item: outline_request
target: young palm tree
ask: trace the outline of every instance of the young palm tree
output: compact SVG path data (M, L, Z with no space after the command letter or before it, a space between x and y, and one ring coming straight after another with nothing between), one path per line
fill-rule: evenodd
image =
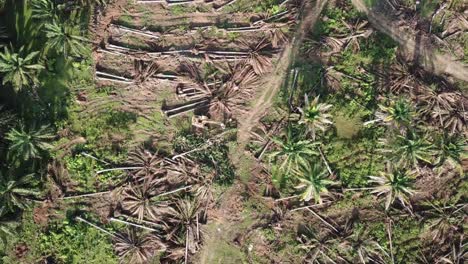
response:
M313 141L316 137L316 133L317 129L324 131L333 123L330 119L331 115L328 113L332 105L328 104L319 103L319 97L317 97L311 102L308 96L304 95L305 104L303 108L298 108L301 114L301 117L298 124L305 124L307 128L308 133L311 133Z
M16 91L22 90L25 86L29 86L38 83L37 75L39 71L46 68L40 64L35 64L35 59L40 52L32 52L23 58L24 47L20 48L18 53L14 53L12 48L11 50L5 47L3 53L0 53L0 73L3 73L3 84L10 83Z
M2 105L0 105L0 142L2 142L4 138L5 133L11 128L16 120L15 115L12 111L6 110L4 110L4 106Z
M330 194L328 188L330 186L337 185L338 183L329 179L328 178L329 172L318 163L308 163L310 164L303 165L300 170L296 170L295 173L301 183L294 188L304 190L301 195L301 199L307 202L314 198L314 203L321 204L322 202L322 196L326 196Z
M320 154L317 151L319 143L308 140L299 140L293 136L291 129L288 129L286 136L283 140L276 138L272 138L272 141L280 148L270 154L270 161L278 161L280 164L279 168L284 171L284 173L288 174L294 169L298 170L301 165L307 165L309 159Z
M409 199L415 192L412 187L413 177L414 179L414 173L400 168L395 168L391 165L387 165L385 172L382 172L380 176L369 176L371 183L375 183L376 185L371 192L372 193L378 196L386 196L385 208L387 211L396 200L400 201L403 206L409 205Z
M86 42L89 41L85 38L74 34L75 28L71 26L64 23L59 23L56 21L52 21L54 22L45 24L45 32L48 39L46 43L46 48L54 50L66 57L70 54L79 56L82 55L85 50L82 42Z
M411 104L407 101L401 98L395 101L392 101L388 107L387 106L379 105L380 111L375 115L385 123L390 124L396 127L396 128L400 128L405 127L411 124L415 115L415 112Z
M38 129L25 130L24 126L19 129L13 129L8 133L6 137L10 142L9 151L9 155L14 159L21 161L27 161L33 159L39 158L49 149L53 146L47 142L51 140L55 137L51 132L48 126L43 126Z
M467 149L467 144L465 139L461 137L455 135L451 135L446 133L436 135L435 140L436 158L435 165L440 166L447 162L453 166L453 167L462 169L462 160L465 155L466 157Z
M0 215L0 242L1 246L0 249L3 248L3 249L6 247L7 243L9 237L15 237L15 228L19 225L19 221L15 220L8 220L4 219L4 215Z
M439 120L442 127L449 130L452 134L459 132L463 132L466 128L466 118L468 114L468 111L464 110L462 105L460 105L456 108L450 109L444 109L440 107L436 107L432 113L432 118L435 120Z
M352 263L362 262L362 264L371 263L382 264L386 263L384 260L388 255L379 243L378 243L371 238L369 236L365 229L361 229L358 231L353 233L351 236L347 237L345 242L340 245L351 255L357 256L360 261L353 261Z
M8 39L8 35L5 27L1 26L0 27L0 48L5 46L7 44L3 43Z
M421 136L417 135L415 131L410 131L405 135L396 135L393 140L389 140L385 139L381 141L386 147L390 148L384 151L392 152L393 160L401 166L405 167L408 166L417 167L420 161L424 162L428 164L432 164L433 151L432 144L427 140L426 135Z
M114 247L117 254L123 263L132 263L141 264L148 263L158 251L166 251L166 246L155 235L149 234L138 234L134 228L126 230L126 232L117 234L114 238Z
M337 255L333 248L337 243L336 239L331 239L329 233L324 234L320 234L315 230L311 227L306 226L303 233L299 235L298 240L301 243L300 248L307 251L306 263L334 263L332 264L341 263L337 260L344 261L342 257Z
M27 206L27 198L32 198L37 197L40 193L30 186L35 177L35 174L29 174L18 178L14 176L10 173L3 174L0 171L0 213L9 212L14 212L17 208L21 209L25 209Z
M42 20L43 21L51 21L57 18L57 9L55 5L52 1L48 0L32 0L30 4L31 4L32 16L33 18Z
M423 213L425 218L427 219L428 226L428 230L432 236L432 240L440 244L446 244L446 242L451 241L455 238L459 230L463 230L463 224L465 216L465 211L468 206L467 204L455 205L457 204L448 204L429 201L429 205L433 208L430 210L428 210Z

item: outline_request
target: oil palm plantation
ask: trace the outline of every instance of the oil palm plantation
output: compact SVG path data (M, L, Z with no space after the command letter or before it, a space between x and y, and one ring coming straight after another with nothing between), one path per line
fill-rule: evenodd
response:
M8 172L4 173L0 172L0 214L8 212L13 212L17 209L26 209L28 202L28 198L33 198L37 197L40 193L31 187L35 177L34 173L23 176L19 178Z
M81 56L85 51L83 43L89 41L83 37L76 34L77 29L70 25L53 21L52 23L48 23L44 25L44 30L48 39L46 43L46 50L54 50L65 57L70 55Z
M290 173L293 169L298 170L302 166L307 165L309 159L320 154L317 151L319 143L311 141L312 140L301 139L297 136L293 135L292 129L288 129L287 133L284 139L276 138L272 138L272 140L278 147L278 149L270 154L270 161L274 161L280 164L279 168L286 174Z
M7 134L6 139L10 142L9 149L9 156L15 160L22 161L27 161L33 159L41 158L52 146L49 142L54 138L54 136L48 126L43 126L37 129L31 129L27 130L22 126L18 129L13 129Z
M409 198L416 193L412 187L413 183L414 173L401 168L395 168L391 165L387 165L386 170L379 175L381 176L369 176L371 183L375 184L375 187L373 187L371 193L376 194L378 197L383 196L385 197L385 209L388 210L393 203L397 200L404 206L409 205Z
M329 125L333 124L329 111L332 106L329 104L319 103L319 97L314 98L314 100L310 101L308 96L304 95L304 108L298 108L299 112L301 113L301 117L298 123L306 125L307 130L311 135L314 141L316 137L317 130L326 131Z
M24 88L38 83L37 75L40 71L44 69L43 65L36 63L36 58L40 52L32 52L26 55L24 47L21 47L17 53L14 52L12 48L5 47L3 53L0 53L0 72L3 76L3 84L11 84L16 91L20 91Z
M307 202L313 199L315 203L320 204L322 203L322 197L329 195L329 187L338 184L338 183L329 179L328 176L329 172L318 163L312 163L301 166L300 170L294 171L299 180L300 184L296 186L296 189L302 190L301 199Z

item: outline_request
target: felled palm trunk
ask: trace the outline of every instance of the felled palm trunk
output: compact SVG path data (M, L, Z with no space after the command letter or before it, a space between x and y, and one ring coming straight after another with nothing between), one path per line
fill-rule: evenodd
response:
M180 105L172 106L167 110L163 110L164 114L169 118L188 112L207 106L209 102L209 99L204 97L199 99L188 102Z

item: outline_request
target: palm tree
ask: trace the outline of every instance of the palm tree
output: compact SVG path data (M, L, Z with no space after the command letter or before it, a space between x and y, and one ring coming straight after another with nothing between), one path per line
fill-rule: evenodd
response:
M404 207L409 203L409 199L415 192L412 188L412 184L414 176L414 173L400 168L395 168L391 165L386 165L386 171L382 172L380 176L369 176L371 183L375 183L377 186L373 187L371 193L375 194L378 196L382 196L382 195L386 197L385 208L387 211L395 201L395 200L399 200Z
M333 122L330 120L331 116L328 112L333 105L328 104L318 103L319 97L316 97L311 103L308 96L304 95L305 104L303 108L298 108L301 114L301 117L298 124L305 124L307 128L308 133L311 133L313 141L315 140L316 134L317 129L318 129L324 132Z
M156 154L154 154L142 148L139 148L129 154L128 162L131 166L135 168L140 168L132 171L132 175L137 179L146 179L146 177L155 175L161 173L161 166L163 159Z
M57 18L57 9L55 5L52 1L48 0L34 0L29 4L31 4L32 16L35 20L36 19L44 21L51 21Z
M417 135L415 131L410 131L405 135L397 135L391 140L384 139L382 142L385 146L389 147L389 149L383 150L392 153L393 159L396 162L401 166L410 166L417 167L420 161L422 161L428 164L432 164L432 160L433 152L432 144L427 140L426 135L421 136Z
M439 120L442 127L449 130L452 134L459 132L463 132L466 128L466 116L468 115L468 111L464 110L462 105L459 105L459 107L451 109L444 109L440 107L435 108L432 113L432 119Z
M433 208L424 212L424 217L427 218L428 230L432 236L432 240L440 244L447 244L445 243L454 239L458 231L463 229L463 223L465 215L465 211L467 207L467 204L463 204L459 205L453 204L439 203L436 201L429 201L428 203Z
M411 124L415 115L414 109L410 103L401 98L396 101L392 100L389 106L379 105L380 111L375 115L385 123L394 125L395 127L400 128L405 127Z
M11 212L15 211L17 208L21 209L25 209L27 206L27 199L30 198L37 197L40 193L30 186L36 176L34 174L30 174L17 178L11 173L3 174L0 170L0 213Z
M0 53L0 73L3 73L3 84L10 83L16 91L22 90L24 86L32 85L38 83L37 75L40 70L44 69L43 65L34 63L35 59L40 52L32 52L24 57L20 54L24 54L24 47L20 48L18 53L14 53L12 48L11 50L5 47L3 53Z
M270 154L270 161L280 161L280 169L286 173L290 173L292 169L298 169L302 165L306 165L311 157L319 155L319 154L316 150L319 144L310 140L299 140L293 136L292 131L289 127L288 131L284 140L276 138L272 138L272 141L280 148Z
M10 237L15 237L14 229L19 225L19 221L13 220L7 220L3 218L5 216L1 215L0 216L0 242L2 245L3 250L7 245L8 239Z
M259 43L253 44L243 41L240 43L244 46L249 50L249 56L245 60L245 64L252 68L254 72L258 75L262 75L267 72L272 65L271 59L269 56L271 52L270 52L269 48L271 45L268 38L264 37Z
M333 248L336 244L336 239L330 238L330 233L320 234L315 230L312 227L306 226L304 231L298 236L298 241L301 243L300 248L307 251L307 263L331 263L335 264L340 262L334 261L339 259L341 261L345 260L341 257L336 255Z
M353 233L351 236L347 237L345 243L341 244L347 252L358 257L359 260L362 264L371 263L382 264L386 263L383 258L388 255L385 251L380 244L371 238L366 230L362 228L358 231ZM358 261L354 261L351 263L357 263Z
M294 188L304 190L301 195L302 200L307 202L314 198L315 203L320 204L322 203L322 196L329 195L328 187L339 184L334 181L328 179L329 172L318 163L308 163L310 164L303 165L300 170L294 171L301 183Z
M447 133L444 133L436 135L435 140L436 158L435 165L440 166L447 162L453 166L453 167L462 169L462 160L463 156L466 156L467 147L466 140L463 138L455 135L451 135Z
M167 212L167 222L169 226L167 237L168 240L172 240L181 234L185 239L185 261L187 264L188 258L188 253L194 254L197 251L202 238L202 234L199 227L200 215L200 211L201 205L197 199L193 200L183 199L185 200L178 200L175 204L175 208Z
M8 35L5 27L1 26L0 27L0 48L6 45L4 44L6 43L2 43L8 39ZM1 5L0 3L0 7L1 9Z
M126 232L115 235L114 240L114 244L115 250L117 254L123 263L134 263L139 264L148 263L157 252L166 250L166 246L162 243L158 237L152 234L139 234L133 228L126 230Z
M15 115L12 111L6 110L4 110L4 106L2 105L0 105L0 141L1 143L3 138L4 140L4 137L5 133L9 130L16 120Z
M131 213L132 215L137 216L140 221L146 218L153 220L158 219L157 208L151 200L152 197L155 196L154 192L153 187L149 181L145 181L141 186L131 186L127 188L123 191L123 199L121 203L122 209Z
M43 126L38 129L34 129L26 130L22 125L19 130L13 129L8 133L6 137L10 142L9 153L14 159L22 161L27 161L33 159L39 158L49 149L53 146L47 142L54 138L54 136L51 132L48 126Z
M79 56L84 52L83 43L89 41L85 38L74 34L75 29L71 26L64 23L59 23L56 21L52 21L54 22L45 24L45 28L46 36L48 39L46 43L46 48L49 49L56 50L60 54L61 54L65 57L67 57L69 53Z

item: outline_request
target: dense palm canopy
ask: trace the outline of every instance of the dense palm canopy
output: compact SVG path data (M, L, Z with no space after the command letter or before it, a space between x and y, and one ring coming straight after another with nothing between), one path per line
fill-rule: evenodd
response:
M375 194L378 196L385 196L386 200L385 205L385 209L388 210L393 203L397 200L401 202L401 204L405 206L409 203L409 199L415 192L412 187L414 177L414 173L400 168L395 168L388 164L386 171L382 172L380 176L369 176L370 182L376 184L371 193Z
M83 54L84 50L83 42L87 41L87 39L78 35L74 34L75 28L69 25L63 23L59 23L56 21L52 21L54 22L45 24L45 29L47 39L46 48L50 50L54 50L66 57L69 55L75 55L79 56Z
M26 175L19 178L14 177L11 173L5 173L0 172L0 214L7 212L14 212L17 208L21 209L25 209L27 206L27 198L31 198L35 197L39 195L38 191L31 187L33 180L34 182L35 174L30 174Z
M309 133L311 133L313 139L315 139L317 130L326 131L329 125L333 123L331 120L331 115L328 113L332 105L329 104L319 103L319 97L314 98L311 102L306 94L304 97L305 104L303 108L298 108L301 114L301 119L299 120L299 124L305 124Z
M38 129L32 129L26 130L23 126L18 129L13 129L7 134L6 139L10 142L9 149L9 154L13 159L21 161L26 161L31 159L40 158L43 153L53 146L48 142L53 139L54 135L50 131L48 126L43 126Z
M20 48L18 53L14 53L13 49L10 50L8 47L5 47L3 53L0 53L0 72L3 76L3 84L10 83L14 88L17 91L21 90L25 87L38 83L37 75L40 70L44 69L44 66L36 63L36 58L40 52L32 52L27 55L23 55L25 52L24 47Z
M278 146L278 150L274 151L270 154L270 159L279 162L280 164L279 168L286 173L290 173L294 169L298 170L301 165L307 165L308 161L311 157L319 155L317 151L318 143L311 141L312 140L299 139L293 135L291 130L288 130L286 137L282 140L278 138L272 138L272 141Z
M301 169L295 172L298 177L300 184L296 186L296 190L297 189L303 190L301 195L301 199L305 201L309 201L313 199L315 203L320 204L322 203L322 196L325 196L329 194L328 187L339 184L337 182L333 181L328 178L328 171L317 163L314 163L301 166Z

